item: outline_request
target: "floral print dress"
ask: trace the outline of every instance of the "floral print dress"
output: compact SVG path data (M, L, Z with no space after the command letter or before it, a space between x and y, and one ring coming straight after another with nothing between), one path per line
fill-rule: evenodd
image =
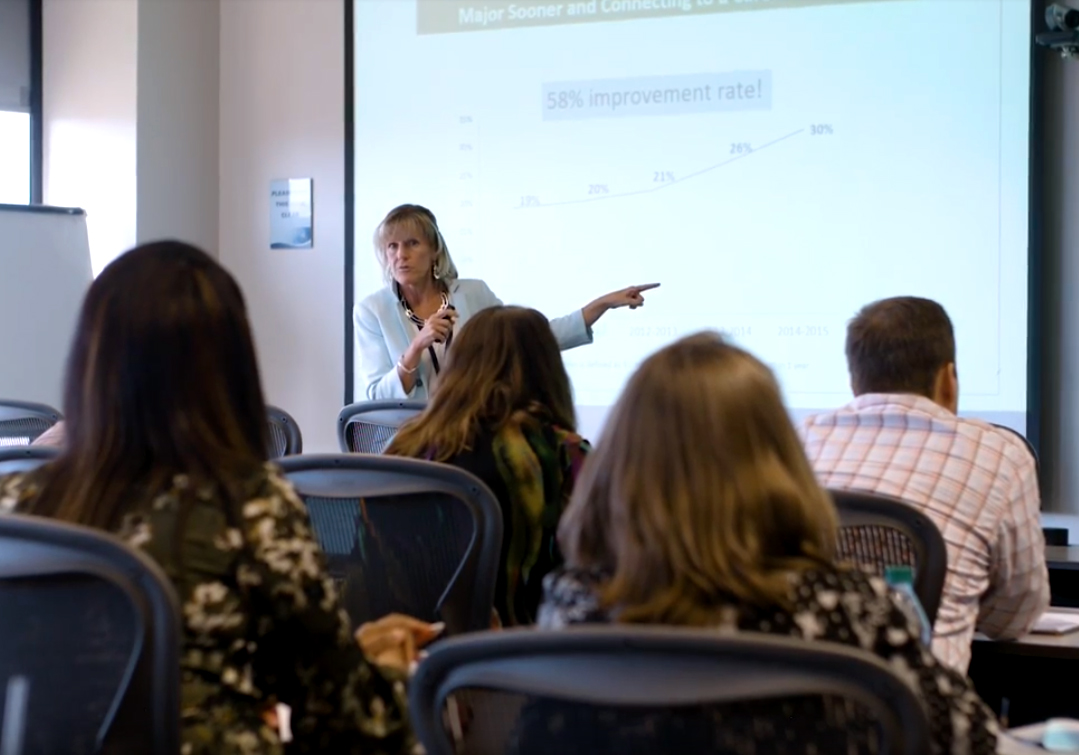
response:
M213 486L196 486L184 475L175 476L169 489L142 494L116 533L160 563L176 588L182 607L182 755L279 755L283 753L398 755L412 751L415 745L406 717L404 679L368 664L354 638L312 532L305 507L275 466L267 465L242 485L244 503L234 512ZM0 513L25 512L48 482L49 466L0 479ZM262 716L279 702L290 706L293 741L286 746Z

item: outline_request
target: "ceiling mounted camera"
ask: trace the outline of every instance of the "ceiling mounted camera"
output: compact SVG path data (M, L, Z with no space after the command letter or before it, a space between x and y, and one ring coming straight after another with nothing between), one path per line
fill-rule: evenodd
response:
M1046 8L1045 19L1048 31L1036 34L1035 43L1056 50L1064 57L1079 57L1079 10L1059 3L1053 3Z
M1052 4L1046 8L1045 15L1046 23L1050 31L1058 31L1065 32L1079 30L1079 10L1059 4Z

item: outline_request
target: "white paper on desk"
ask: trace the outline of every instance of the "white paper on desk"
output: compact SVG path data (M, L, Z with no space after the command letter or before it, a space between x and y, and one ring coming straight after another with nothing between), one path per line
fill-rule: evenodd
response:
M1037 621L1031 631L1035 634L1053 634L1057 635L1079 630L1079 613L1065 612L1056 612L1049 610L1042 614Z
M278 720L279 735L282 742L286 743L290 742L292 738L291 725L291 707L280 703L276 705L276 712Z

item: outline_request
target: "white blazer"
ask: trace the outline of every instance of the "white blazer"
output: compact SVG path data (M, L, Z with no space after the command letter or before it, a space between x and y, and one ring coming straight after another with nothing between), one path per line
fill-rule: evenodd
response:
M421 360L412 392L405 393L396 365L418 332L416 325L409 320L392 286L386 286L356 304L353 312L356 343L361 363L358 378L366 400L389 399L424 399L428 397L428 386L433 368L427 359ZM458 315L454 332L472 316L483 309L503 304L482 280L458 279L450 285L449 298ZM560 348L564 350L592 342L592 332L586 325L581 310L552 320L550 324Z

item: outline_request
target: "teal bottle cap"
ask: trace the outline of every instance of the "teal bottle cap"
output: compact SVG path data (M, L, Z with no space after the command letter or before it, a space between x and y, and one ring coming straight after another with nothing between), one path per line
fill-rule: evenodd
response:
M913 571L910 566L902 565L891 565L886 567L884 575L887 583L891 585L902 584L913 584Z

